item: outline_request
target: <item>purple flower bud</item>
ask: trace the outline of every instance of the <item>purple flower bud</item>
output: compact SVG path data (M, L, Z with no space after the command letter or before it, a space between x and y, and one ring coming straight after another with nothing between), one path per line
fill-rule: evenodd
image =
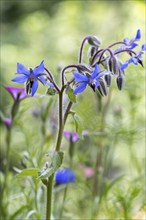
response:
M20 101L26 98L27 97L29 96L27 95L24 88L20 88L9 86L5 86L5 89L10 93L14 100Z
M6 118L4 119L4 123L8 129L9 128L10 128L12 123L12 119L10 118Z
M75 132L71 132L65 131L63 132L64 136L65 138L66 136L66 139L70 140L68 141L76 142L79 138L77 133Z

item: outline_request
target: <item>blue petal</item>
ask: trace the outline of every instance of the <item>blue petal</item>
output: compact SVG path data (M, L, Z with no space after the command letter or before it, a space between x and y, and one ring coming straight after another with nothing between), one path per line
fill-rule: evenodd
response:
M126 45L128 45L130 41L130 39L128 38L124 38L124 40L123 40Z
M38 81L36 79L33 83L32 88L32 97L34 95L38 88Z
M46 84L47 83L44 77L42 76L40 76L38 77L43 84Z
M77 72L73 72L74 78L75 76L75 81L78 82L88 82L89 80L90 79L86 76L82 74Z
M22 84L27 81L28 77L29 76L23 75L19 76L18 76L12 79L12 81L18 83Z
M133 57L129 59L129 63L134 63L132 64L138 65L138 61L137 58Z
M128 62L125 63L121 65L121 70L123 70L127 68L129 64Z
M127 48L132 49L133 49L137 46L139 45L137 44L133 42L134 43L130 43L132 44Z
M142 47L142 51L146 51L146 44L145 44L143 45L142 45L141 49Z
M83 92L86 88L87 84L88 83L84 82L82 83L78 86L76 88L73 93L75 94Z
M141 32L139 28L138 30L135 38L135 41L140 40L141 36Z
M50 87L54 89L55 88L53 83L49 82L46 83L50 86Z
M100 85L99 81L96 81L96 85L95 88L96 88Z
M101 72L100 68L98 64L97 65L96 63L95 68L92 74L91 75L92 80L93 79L96 78L97 75Z
M44 61L42 61L39 66L33 69L33 72L34 76L38 76L40 74L44 72Z
M22 64L18 63L17 64L17 73L19 74L23 74L29 76L30 75L30 71L23 66Z
M96 79L98 79L105 75L106 74L101 73L97 75Z

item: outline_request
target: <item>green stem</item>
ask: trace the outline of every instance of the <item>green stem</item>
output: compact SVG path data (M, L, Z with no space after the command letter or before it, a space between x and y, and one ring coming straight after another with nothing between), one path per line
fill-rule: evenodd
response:
M63 118L63 90L61 90L61 92L59 94L59 128L57 140L56 145L56 149L54 150L59 151L60 149L60 147L62 139L63 127L64 127Z
M64 207L65 202L67 193L68 186L66 185L65 189L64 190L63 200L60 212L59 219L61 220L62 218Z
M5 176L3 188L1 194L1 201L4 201L4 198L6 198L6 203L4 209L2 208L2 204L1 203L1 208L4 210L5 208L5 211L2 211L5 213L3 213L6 218L8 214L7 207L8 209L8 175L10 164L10 150L11 134L11 128L9 128L8 130L7 128L6 142L7 146L6 153L6 159L5 172Z
M54 174L50 176L48 180L47 187L47 203L46 216L46 220L51 220L51 215L52 201L52 194L53 182Z
M59 93L58 96L59 94L59 124L58 122L59 126L58 133L56 144L55 150L59 152L60 150L61 143L62 139L63 127L64 127L63 118L63 90L64 92L63 88ZM47 189L47 199L46 216L46 220L51 220L51 216L52 200L52 192L53 184L54 174L53 174L48 178Z

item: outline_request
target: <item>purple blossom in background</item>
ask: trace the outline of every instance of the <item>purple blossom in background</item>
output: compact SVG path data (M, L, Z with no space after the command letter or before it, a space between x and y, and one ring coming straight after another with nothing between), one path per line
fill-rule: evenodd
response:
M94 171L92 167L85 166L84 164L80 164L79 167L83 170L85 177L89 178L93 176L94 176Z
M105 74L101 74L101 72L100 68L98 64L97 65L96 63L95 68L92 74L87 76L82 74L83 73L73 72L73 73L76 82L79 83L79 84L74 91L74 94L80 93L84 91L86 88L88 84L95 92L95 89L100 85L99 78L100 78Z
M136 34L135 38L130 40L129 38L124 38L123 42L125 43L127 49L133 49L139 44L135 43L135 42L140 40L141 36L141 32L140 29L138 29Z
M66 184L75 182L76 176L75 178L75 173L68 168L64 168L60 170L58 170L56 171L55 176L55 182L58 184Z
M5 86L5 89L10 93L14 100L19 100L19 101L24 99L25 98L29 96L27 95L24 88L20 88L9 86Z
M32 95L33 96L37 90L38 88L38 79L44 86L47 82L46 79L42 76L44 72L45 68L44 67L44 61L42 61L39 66L35 67L34 69L30 68L29 69L29 70L25 68L22 64L18 63L17 66L17 74L19 74L20 75L12 79L12 81L20 84L26 83L26 87L27 93Z
M76 142L79 138L77 133L76 132L72 132L64 131L63 133L65 138L69 140L70 141L71 139L72 142Z
M5 125L6 125L7 128L10 128L12 123L12 119L10 118L4 118L4 120L3 120Z

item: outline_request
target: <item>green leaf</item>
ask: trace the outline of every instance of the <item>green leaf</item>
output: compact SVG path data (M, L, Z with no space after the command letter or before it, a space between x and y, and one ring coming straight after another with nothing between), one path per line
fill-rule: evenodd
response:
M76 103L76 96L77 95L73 94L73 89L71 89L70 86L67 90L68 98L69 96L70 101Z
M56 171L52 168L54 167L48 167L50 168L44 169L44 170L40 172L40 174L38 178L40 179L44 179L49 177Z
M28 168L23 170L18 174L17 175L18 177L23 176L21 177L29 176L38 177L38 173L39 169L37 168Z
M27 205L23 205L25 206L22 206L17 210L10 216L9 220L15 220L18 215L24 212L22 211L25 210L29 208Z
M55 152L54 156L53 154L52 162L52 166L55 171L61 166L63 159L63 155L65 154L61 151L57 152Z
M82 137L82 131L83 129L81 121L79 117L80 116L77 116L76 114L74 115L73 116L75 123L76 131L78 134L81 139Z

